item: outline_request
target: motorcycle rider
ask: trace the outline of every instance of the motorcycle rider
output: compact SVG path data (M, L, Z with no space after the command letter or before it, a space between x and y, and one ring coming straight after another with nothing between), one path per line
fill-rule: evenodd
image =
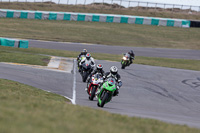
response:
M96 68L91 74L91 76L97 73L100 73L102 77L103 77L105 73L103 69L103 65L102 64L98 64L96 67Z
M128 67L131 63L132 64L133 61L131 60L134 60L135 56L134 52L132 51L134 50L130 50L128 53L130 56L129 60L130 64L129 62ZM124 53L124 55L125 55L125 54Z
M117 84L116 85L117 87L115 88L117 88L113 95L113 96L117 96L119 93L119 89L122 85L122 83L120 75L118 73L118 68L116 66L112 66L110 69L110 72L105 73L105 76L103 77L104 79L104 81L109 78L114 78L115 79ZM100 91L97 92L97 96L99 94L102 88L98 90Z
M105 74L104 70L103 69L103 65L102 64L98 64L96 67L96 69L88 76L87 81L87 88L84 89L87 91L89 84L90 80L92 76L93 75L97 73L102 74L99 76L103 77Z
M86 58L82 60L81 61L79 64L79 72L81 72L82 68L82 64L86 62L86 61L90 63L88 64L90 64L92 68L91 71L92 72L95 66L95 62L93 58L92 58L90 53L87 53L86 56Z
M85 50L84 48L81 53L77 56L77 64L79 69L79 63L81 55L82 56L86 56L87 52L86 48Z
M86 56L87 52L86 48L85 50L84 48L81 53L78 55L77 60L77 62L82 55Z

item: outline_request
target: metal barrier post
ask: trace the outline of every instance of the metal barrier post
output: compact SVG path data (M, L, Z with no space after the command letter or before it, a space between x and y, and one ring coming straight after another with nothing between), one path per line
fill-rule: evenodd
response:
M139 10L139 6L140 2L138 0L138 4L137 11Z
M148 10L148 5L149 3L147 1L146 10Z
M154 9L155 13L157 9L156 10L157 6L157 2L155 5L155 11Z
M84 1L84 5L86 5L86 0Z
M191 5L190 8L189 12L191 12Z
M128 9L130 6L130 2L129 0Z

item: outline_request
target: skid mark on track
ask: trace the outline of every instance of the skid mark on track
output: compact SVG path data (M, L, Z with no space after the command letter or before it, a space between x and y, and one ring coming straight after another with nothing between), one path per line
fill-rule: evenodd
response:
M197 79L186 79L182 81L182 83L189 86L194 89L195 89L199 88L200 90L200 77L195 78Z
M180 101L176 98L174 98L176 97L171 94L164 88L160 86L150 82L144 81L142 82L144 82L152 85L156 87L157 88L158 88L163 91L163 93L159 91L158 92L156 88L156 90L148 87L145 87L143 88L149 91L153 92L162 96L172 99L176 101Z
M143 89L147 90L154 93L164 97L167 98L171 99L176 102L178 102L178 104L186 108L191 111L198 113L199 113L200 110L199 110L198 106L200 102L200 99L196 98L191 99L181 95L178 93L169 92L168 90L163 87L162 87L158 85L144 80L143 77L130 73L131 72L123 71L130 75L137 78L137 80L144 82L151 85L155 86L155 88L153 87L154 88L147 87L143 87ZM186 102L190 103L186 105L185 102ZM197 106L195 106L193 105L197 104ZM200 78L198 79L199 81L200 79Z
M175 98L178 96L175 94L170 94L170 92L168 90L161 86L154 83L149 82L144 80L143 77L133 74L127 71L123 71L130 75L138 78L138 80L139 80L146 83L151 85L155 87L155 88L159 88L158 89L154 89L149 87L142 87L145 89L151 92L155 93L164 97L169 98L175 101L179 102L178 98ZM191 101L189 100L186 98L184 98L184 97L179 95L178 97L186 101Z

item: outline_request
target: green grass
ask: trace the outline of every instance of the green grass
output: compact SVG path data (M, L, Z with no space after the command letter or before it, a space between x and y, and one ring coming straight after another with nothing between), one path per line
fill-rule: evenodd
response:
M90 43L112 45L126 46L145 47L154 47L169 48L192 49L200 49L200 33L198 28L184 28L166 27L150 26L146 25L126 24L110 23L88 22L63 21L36 20L32 20L0 18L0 35L4 37L20 38L29 39L35 39L56 41L77 42Z
M176 68L182 69L195 70L200 71L200 60L196 60L178 59L160 58L152 57L148 57L136 56L136 57L133 63L136 64L141 64L145 65L158 66ZM23 57L27 55L27 53L32 54L43 54L57 56L65 57L69 57L76 58L79 53L80 52L68 51L62 50L46 49L38 48L20 49L16 48L4 47L0 46L1 50L0 51L1 54L1 51L6 51L10 53L14 52L13 53L14 56L15 54L15 52L23 52L20 54L24 56L20 56ZM94 59L105 60L116 61L120 62L122 58L122 55L112 54L111 54L92 53L91 53L94 58ZM0 63L2 60L2 58L0 58ZM21 58L17 59L20 60L20 59Z
M46 66L48 63L50 59L50 57L46 56L32 54L18 53L11 51L6 51L2 50L4 49L1 45L0 48L1 46L0 53L0 62L7 62L20 63L24 64L37 65Z
M105 6L99 5L85 5L87 6L81 5L76 5L78 6L72 5L63 5L44 3L33 3L13 2L1 2L0 7L0 8L9 9L28 10L34 10L49 11L53 11L72 12L76 12L91 13L95 13L114 14L130 15L139 16L144 16L155 17L172 18L191 19L200 19L199 13L195 13L195 12L189 14L188 11L176 11L174 10L173 14L171 11L160 9L156 11L153 9L148 9L148 10L140 8L139 11L137 7L135 8L121 8L123 9L117 8L111 8L111 6L109 6L103 5Z
M93 109L87 107L75 106L69 103L69 101L62 97L58 95L49 93L20 83L7 80L0 79L0 131L3 133L56 133L95 133L101 133L106 131L108 133L173 133L200 133L200 129L191 128L184 126L169 124L156 120L131 117L116 114L112 114L101 110Z

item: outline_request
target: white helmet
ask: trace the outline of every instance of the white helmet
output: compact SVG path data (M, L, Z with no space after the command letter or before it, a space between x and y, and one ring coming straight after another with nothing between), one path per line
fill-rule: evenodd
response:
M96 68L98 71L102 71L103 69L103 65L102 64L98 64L96 67Z
M112 66L110 69L111 74L116 75L118 71L118 68L116 66Z
M91 54L89 53L86 54L86 59L89 60L91 56Z

